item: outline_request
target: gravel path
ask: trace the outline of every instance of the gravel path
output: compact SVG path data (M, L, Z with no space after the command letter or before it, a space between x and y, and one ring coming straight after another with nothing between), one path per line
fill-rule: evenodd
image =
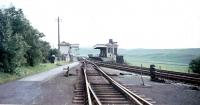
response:
M69 93L73 92L73 84L75 81L76 76L75 75L75 69L80 66L77 65L79 65L78 61L70 64L53 69L49 71L30 76L19 80L10 82L5 84L1 84L0 87L0 104L32 104L51 105L63 105L72 100L72 95L65 93ZM70 68L70 73L74 76L64 77L64 73L63 68L69 66ZM66 100L70 97L70 100Z
M116 74L119 76L113 76L114 79L129 87L133 90L136 91L137 94L144 96L147 98L151 99L157 103L154 104L159 105L200 105L200 91L198 90L193 90L190 88L194 86L178 83L159 83L150 81L150 77L148 76L142 76L145 84L143 87L141 77L140 75L128 72L121 71L113 69L102 67L101 67L103 70L110 74ZM124 75L120 75L120 73L126 74Z
M63 72L63 68L68 68L66 67L72 68L80 63L76 62L73 62L75 63L71 63L57 68L44 72L30 76L24 78L19 80L20 81L41 81L48 80L48 79L53 77L54 76Z

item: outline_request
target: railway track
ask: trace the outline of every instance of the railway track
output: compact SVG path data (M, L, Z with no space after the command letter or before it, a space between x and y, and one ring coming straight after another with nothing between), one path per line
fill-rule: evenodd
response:
M178 81L191 84L200 86L200 75L198 74L194 74L184 73L171 71L163 70L156 70L156 77L160 78L167 79L175 81ZM121 70L126 71L137 73L141 74L141 73L145 75L150 75L150 73L149 68L147 68L143 67L143 68L135 66L130 66L122 64L102 62L96 62L94 63L100 66L112 68Z
M81 71L79 74L79 80L78 85L75 86L75 97L73 103L77 104L92 105L153 105L153 104L136 94L131 91L124 86L117 82L109 76L100 68L95 64L89 61L84 61L83 64Z

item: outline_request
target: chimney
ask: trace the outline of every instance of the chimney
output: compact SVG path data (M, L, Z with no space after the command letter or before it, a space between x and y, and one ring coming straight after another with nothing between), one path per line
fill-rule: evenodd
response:
M111 39L109 39L109 43L113 44L113 40Z

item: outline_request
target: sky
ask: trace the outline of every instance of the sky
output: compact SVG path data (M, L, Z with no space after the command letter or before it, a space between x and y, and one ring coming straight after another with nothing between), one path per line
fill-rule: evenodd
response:
M103 44L108 42L108 39L112 39L118 43L120 48L132 49L133 48L161 49L188 48L200 48L200 0L0 0L0 7L5 8L13 5L17 8L21 8L23 11L26 17L30 22L32 26L42 32L47 36L43 39L50 42L51 46L55 48L57 47L57 17L61 17L60 28L61 41L65 41L71 43L79 43L81 47L92 47L96 44Z

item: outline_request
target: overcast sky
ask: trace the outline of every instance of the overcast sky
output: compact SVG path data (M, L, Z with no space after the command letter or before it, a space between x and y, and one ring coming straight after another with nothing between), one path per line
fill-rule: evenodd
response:
M159 48L163 49L172 48L200 48L200 0L0 0L0 7L6 7L12 4L16 7L22 9L26 17L31 23L31 24L41 32L42 32L47 36L43 39L47 41L54 47L57 47L57 24L56 19L58 16L62 19L60 25L61 37L61 41L64 41L72 43L79 43L81 47L91 47L98 43L107 43L109 38L111 38L118 42L120 48Z

